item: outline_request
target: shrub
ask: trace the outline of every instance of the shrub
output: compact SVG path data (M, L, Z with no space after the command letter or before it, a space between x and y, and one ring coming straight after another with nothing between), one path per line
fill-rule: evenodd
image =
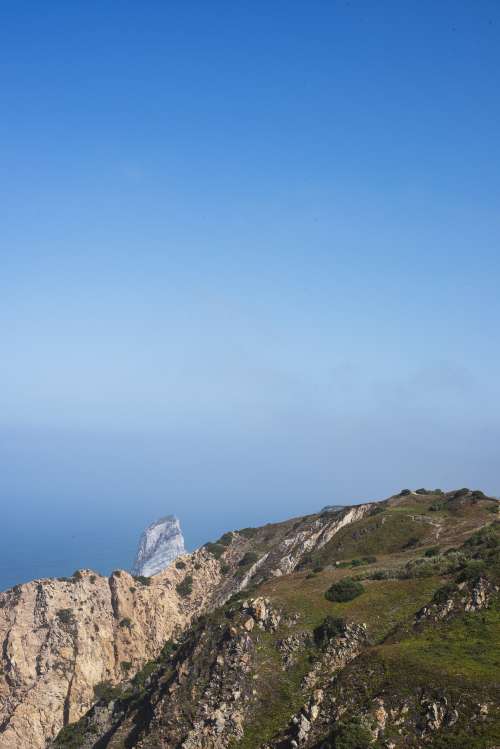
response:
M83 577L82 573L78 570L74 572L72 578L74 582L82 581Z
M363 563L361 559L357 558L355 558L351 560L351 566L354 567L362 566Z
M373 516L373 515L377 515L384 512L386 507L379 505L372 510L370 514Z
M238 532L246 538L248 539L253 537L257 534L257 530L256 528L248 527L249 528L244 528L239 530Z
M119 624L120 627L129 629L129 631L132 629L133 625L132 621L129 617L126 617L122 618Z
M315 564L313 568L313 572L317 574L318 573L322 572L324 569L324 567L323 566L319 564Z
M218 542L220 544L224 546L229 546L231 543L233 539L233 533L231 532L225 532L221 537Z
M315 628L313 632L314 641L317 647L325 647L331 639L341 634L345 631L345 623L343 619L330 616L327 616L324 620L322 624Z
M217 542L218 543L209 542L205 544L204 548L210 553L218 560L226 550L225 546Z
M75 618L72 609L69 609L60 609L55 613L61 623L64 625L70 625L75 622Z
M228 564L222 563L221 562L220 569L222 574L225 575L230 571L230 567Z
M376 570L370 575L370 579L375 580L381 580L390 579L390 573L386 570Z
M84 744L86 729L83 721L79 721L76 723L72 723L65 726L57 736L54 741L54 746L59 747L64 747L64 749L78 749Z
M136 587L132 586L130 588L129 586L129 591L133 594L137 591Z
M438 501L434 501L429 507L429 511L431 511L435 512L440 511L444 509L444 505L443 502Z
M177 593L182 597L186 597L192 594L192 586L193 580L191 575L186 575L182 582L176 585L176 589Z
M446 584L446 585L438 589L435 593L433 597L433 602L438 604L446 602L452 595L455 591L455 587L451 584Z
M121 690L119 686L114 687L110 681L104 681L94 685L93 691L96 701L104 701L108 702L114 699L119 699L121 696Z
M364 592L364 588L361 583L352 579L353 578L346 577L339 581L331 585L331 586L325 593L325 597L329 600L335 602L346 602L355 598Z
M409 549L414 548L419 545L419 540L417 536L413 536L408 539L406 543L404 544L403 549Z
M121 570L117 570L119 569L112 571L112 576L119 577L121 577Z
M149 677L154 673L157 667L157 663L154 661L148 661L139 672L136 673L132 681L135 687L139 689L139 690L143 690Z
M180 560L175 562L175 567L180 570L185 569L186 567L186 563Z
M194 569L198 571L199 570L201 569L202 565L198 562L197 561L194 565Z
M149 586L151 582L151 578L141 575L137 575L139 576L133 576L134 580L139 583L145 586Z
M470 560L466 565L462 571L459 574L456 579L457 583L464 582L471 582L473 583L477 581L485 571L485 562L481 560Z
M410 489L404 489L402 490L401 490L398 496L407 496L411 494L412 493Z
M377 557L373 555L369 555L362 558L362 562L365 564L369 564L376 563L377 561Z
M434 557L438 555L440 551L439 547L436 546L434 547L429 548L424 552L424 556L429 558L430 557Z
M125 675L129 675L128 674L132 667L132 663L129 661L121 661L120 665Z
M91 575L89 579L90 579L91 584L95 584L96 580L97 579L95 575Z
M259 558L257 553L253 552L249 551L251 552L246 552L243 557L239 560L238 565L241 566L249 566L255 563L258 559Z
M424 488L420 488L416 490L415 493L421 495L427 495L431 493L430 491Z
M338 722L331 735L332 744L331 745L333 749L373 749L373 740L370 731L365 727L361 723L358 719L352 719L346 722Z
M169 659L173 653L177 650L178 646L176 643L171 640L167 640L164 645L160 653L160 657L163 662Z

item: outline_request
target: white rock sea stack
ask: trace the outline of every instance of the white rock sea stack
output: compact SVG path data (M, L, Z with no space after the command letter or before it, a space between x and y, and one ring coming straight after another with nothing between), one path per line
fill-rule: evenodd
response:
M133 574L138 575L149 576L159 573L171 564L177 557L186 553L183 537L179 521L175 516L171 515L162 518L149 525L142 534L133 568Z

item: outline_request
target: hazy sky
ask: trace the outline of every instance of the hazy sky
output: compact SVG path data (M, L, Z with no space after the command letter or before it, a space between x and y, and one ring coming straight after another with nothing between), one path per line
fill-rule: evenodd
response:
M303 2L133 2L4 0L0 9L0 496L4 534L0 556L0 586L40 574L64 574L69 566L127 566L140 530L160 514L178 513L191 548L226 529L312 511L324 505L386 496L405 486L471 486L500 494L500 245L500 6L496 0L387 0Z

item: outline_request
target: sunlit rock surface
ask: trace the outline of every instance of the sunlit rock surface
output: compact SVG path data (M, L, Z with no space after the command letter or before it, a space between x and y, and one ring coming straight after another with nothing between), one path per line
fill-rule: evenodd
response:
M158 520L148 526L141 536L137 553L133 568L133 574L137 575L150 576L156 574L164 569L175 559L179 556L186 553L183 536L181 530L179 521L176 517L169 515Z

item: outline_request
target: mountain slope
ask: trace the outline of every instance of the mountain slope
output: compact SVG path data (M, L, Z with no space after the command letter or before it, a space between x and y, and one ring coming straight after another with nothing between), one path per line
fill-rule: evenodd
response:
M107 579L88 570L78 571L72 578L40 580L18 586L0 594L0 640L3 644L0 676L0 749L14 749L25 746L40 749L67 723L78 719L95 701L94 689L103 682L118 683L129 673L135 672L159 653L165 640L185 629L194 617L214 608L255 579L290 573L302 559L305 550L321 549L340 529L372 512L375 505L367 504L334 513L317 514L255 529L244 529L226 534L216 543L211 543L191 554L180 557L165 571L151 578L135 578L123 571L116 571Z
M166 645L159 659L108 693L76 724L67 726L54 743L58 747L153 747L273 749L292 747L346 749L350 747L495 747L500 743L499 724L500 621L498 587L500 581L498 503L475 492L408 494L367 506L346 523L346 514L323 514L260 529L225 537L212 551L225 562L260 552L260 566L253 580L240 572L240 582L252 583L250 590L235 595L208 614ZM350 591L347 600L329 600ZM239 577L232 566L230 579Z

